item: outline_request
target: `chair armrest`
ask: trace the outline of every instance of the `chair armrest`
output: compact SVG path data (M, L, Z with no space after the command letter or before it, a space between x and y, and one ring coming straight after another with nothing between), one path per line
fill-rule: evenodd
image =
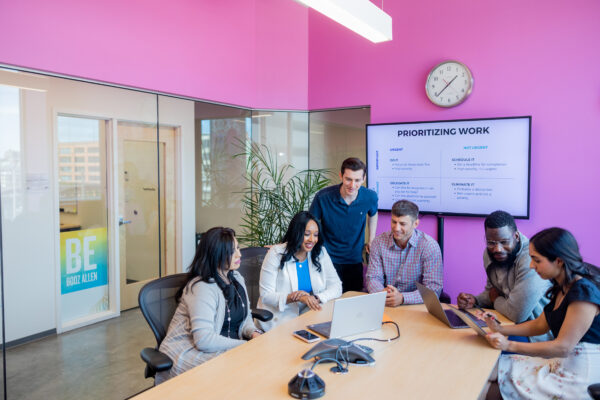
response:
M451 304L451 299L449 295L445 292L442 290L440 294L439 299L441 303L450 304Z
M589 385L587 389L590 396L595 400L596 400L600 399L600 383L596 383L596 384Z
M270 311L262 309L256 309L252 310L252 317L261 321L264 322L270 321L273 317L273 315Z
M171 359L165 354L153 348L145 348L141 351L140 355L143 361L152 369L157 372L169 370L173 364Z

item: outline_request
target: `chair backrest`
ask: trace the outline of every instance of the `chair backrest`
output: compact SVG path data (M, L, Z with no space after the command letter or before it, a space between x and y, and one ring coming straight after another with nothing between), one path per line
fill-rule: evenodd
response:
M251 310L255 308L260 295L259 290L259 282L261 267L265 256L269 249L264 247L250 247L241 249L241 262L238 272L244 277L248 293Z
M143 286L139 293L138 300L141 311L153 332L157 342L157 349L166 335L168 327L177 307L175 296L180 287L188 280L189 275L186 273L181 273L163 277L150 282Z

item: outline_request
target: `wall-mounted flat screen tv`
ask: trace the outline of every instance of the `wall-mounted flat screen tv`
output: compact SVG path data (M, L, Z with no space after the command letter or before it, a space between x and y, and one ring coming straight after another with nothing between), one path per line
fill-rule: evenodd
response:
M405 199L415 202L423 214L469 216L484 216L495 210L507 211L517 218L529 218L530 164L531 116L441 121L370 124L366 125L367 155L367 186L378 193L380 210L389 211L396 200Z

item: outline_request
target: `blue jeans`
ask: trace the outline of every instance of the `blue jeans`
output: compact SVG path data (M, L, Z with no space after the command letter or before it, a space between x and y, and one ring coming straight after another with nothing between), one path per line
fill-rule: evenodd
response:
M508 340L513 341L526 343L530 342L530 341L529 337L523 336L510 336L509 335ZM502 351L501 354L517 354L517 353L505 351Z

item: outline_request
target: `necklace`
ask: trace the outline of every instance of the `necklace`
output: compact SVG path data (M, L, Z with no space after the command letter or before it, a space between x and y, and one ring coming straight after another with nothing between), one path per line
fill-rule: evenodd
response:
M227 299L225 299L225 302L227 314L228 327L227 332L228 332L228 336L230 339L232 334L231 329L231 312ZM231 282L231 286L232 284L236 294L239 299L242 306L244 316L246 315L244 302L235 285L232 280Z

